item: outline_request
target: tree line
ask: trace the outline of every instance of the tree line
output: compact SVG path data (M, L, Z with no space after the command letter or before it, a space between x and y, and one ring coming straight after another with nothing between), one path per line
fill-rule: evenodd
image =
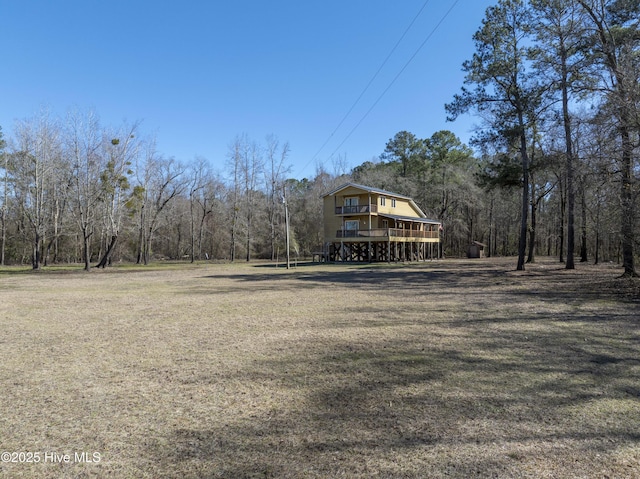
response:
M143 137L139 124L124 124L115 128L102 126L95 112L70 111L64 118L55 118L46 110L32 118L16 122L13 138L5 140L0 129L1 214L0 260L1 264L30 263L35 270L52 263L82 263L88 271L92 266L105 267L115 260L146 264L153 259L235 259L242 254L246 257L275 257L281 252L280 199L285 178L288 147L271 136L262 145L241 136L231 145L227 172L215 172L204 157L185 162L159 154L152 139Z
M450 122L463 114L474 114L478 122L470 145L475 148L475 155L450 132L438 132L425 140L403 130L390 139L381 159L355 167L353 176L365 183L402 192L415 198L421 207L445 224L444 250L459 256L472 240L486 242L488 254L518 255L517 270L521 270L539 254L555 255L572 270L576 259L621 262L626 276L637 276L635 265L638 254L638 217L640 125L640 0L501 0L487 10L481 25L474 35L475 53L461 66L466 75L461 91L445 107Z
M146 264L154 260L249 260L257 258L279 260L285 256L284 200L285 194L292 217L291 248L296 256L308 255L322 245L322 195L348 176L328 174L320 167L313 179L300 181L289 178L289 145L271 134L261 142L242 135L231 141L223 171L215 171L208 160L200 157L185 162L159 153L152 138L146 137L137 123L108 127L102 126L96 112L72 110L61 119L44 110L33 117L16 122L13 137L5 139L0 128L0 264L30 264L34 270L56 263L82 263L85 269L108 266L115 261Z
M567 237L566 268L574 268L575 218L577 195L582 203L582 228L586 228L587 193L615 198L615 208L608 204L608 213L619 220L617 230L625 276L636 276L638 171L640 76L640 0L502 0L488 10L480 28L474 35L476 51L462 66L466 74L465 87L445 108L452 120L462 113L475 112L482 121L475 142L491 160L485 173L498 185L512 174L520 179L521 199L517 269L524 269L527 243L533 248L538 223L537 210L547 191L567 196L561 201L563 220L566 213ZM563 165L556 175L547 179L554 157L559 157ZM597 244L604 232L599 217L595 225ZM596 199L595 210L604 206ZM617 194L609 190L617 184ZM581 258L587 253L583 243Z
M71 111L62 119L45 112L16 123L11 139L0 136L0 262L30 264L35 268L58 262L83 262L85 269L123 260L143 264L155 259L210 260L280 259L285 253L285 199L290 216L291 249L300 257L322 248L322 194L349 180L411 196L427 215L443 222L443 254L461 256L472 241L484 242L488 255L518 255L517 270L534 261L537 254L554 255L570 269L576 260L621 262L626 275L634 276L638 250L638 216L640 128L640 0L501 0L488 10L474 38L476 53L461 66L467 77L461 90L445 108L451 121L463 114L474 114L479 124L469 146L448 130L435 132L427 139L402 130L390 138L381 154L349 170L336 161L332 172L320 165L312 178L290 178L289 145L272 135L259 142L242 134L230 142L224 170L215 172L204 157L185 162L161 154L135 123L104 128L95 113Z

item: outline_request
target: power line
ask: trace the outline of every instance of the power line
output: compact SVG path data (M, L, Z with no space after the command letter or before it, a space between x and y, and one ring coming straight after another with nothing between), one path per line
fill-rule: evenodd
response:
M453 4L440 20L413 54L373 104L338 146L331 154L329 158L333 157L335 154L350 137L384 96L418 54L420 51L442 24L460 0L455 0Z
M324 148L333 137L362 98L369 88L395 51L413 25L426 7L430 0L426 0L418 12L403 33L382 63L362 91L355 101L336 127L310 161L309 163L315 160Z

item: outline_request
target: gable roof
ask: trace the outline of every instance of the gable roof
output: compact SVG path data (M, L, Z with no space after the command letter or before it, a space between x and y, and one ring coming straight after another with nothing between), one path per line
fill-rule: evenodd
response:
M384 190L350 182L348 182L325 194L323 197L330 196L334 195L347 188L352 187L363 190L368 193L374 193L396 198L410 200L412 199L410 197Z
M380 189L358 184L350 182L348 182L325 194L322 198L335 195L341 191L350 187L360 189L367 193L372 193L386 196L399 199L407 200L414 209L418 214L420 218L426 218L426 216L414 201L412 198L385 190Z

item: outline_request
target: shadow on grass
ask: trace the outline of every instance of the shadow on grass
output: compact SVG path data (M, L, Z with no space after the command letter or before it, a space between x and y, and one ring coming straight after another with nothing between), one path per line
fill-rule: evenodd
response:
M330 335L321 342L295 345L283 340L269 357L254 362L222 379L231 398L235 395L233 384L250 385L281 400L270 408L257 405L254 414L232 407L219 418L203 418L202 428L176 428L150 448L167 477L221 478L430 477L595 477L633 477L640 467L640 330L636 303L611 301L611 292L598 287L609 280L571 273L536 270L522 274L480 263L464 268L440 264L422 267L310 269L290 275L262 273L224 275L224 279L253 288L298 291L300 287L375 290L380 295L396 295L400 307L397 312L372 304L339 306L345 317L328 315L324 328ZM345 328L369 334L346 341L330 331ZM429 295L453 300L454 307L429 300ZM213 380L205 375L195 385L207 389ZM393 327L401 332L391 339L383 333ZM432 314L439 308L456 308L440 316ZM380 338L369 328L380 328Z
M301 289L310 290L317 289L328 290L347 287L353 291L378 291L381 295L390 294L396 295L421 293L426 297L439 294L463 294L469 297L482 296L495 290L509 302L516 303L532 298L578 304L600 298L618 297L623 301L637 299L638 282L628 282L623 284L615 279L617 270L592 266L588 273L580 270L566 271L563 266L548 262L534 266L523 272L515 272L508 263L479 262L458 260L454 262L443 261L422 263L356 265L308 264L316 268L284 270L269 265L258 265L249 273L238 271L205 276L210 283L204 283L197 292L204 294L218 294L233 291L245 291L249 283L253 291L267 291L297 292ZM219 280L236 285L217 288L215 283ZM269 272L261 272L265 268Z
M504 321L445 325L460 334L449 343L416 336L365 344L339 341L307 352L264 361L234 377L233 381L265 383L273 382L289 392L293 400L250 417L228 417L224 423L198 429L178 428L152 451L175 473L190 471L187 477L408 477L532 477L526 470L558 477L590 477L595 469L613 477L631 477L640 467L640 379L640 333L627 325L629 317L609 318L574 317L572 322L550 322L525 334L519 327L539 319L534 316L520 315L505 327Z
M467 270L459 270L450 265L445 268L435 268L423 263L419 265L403 265L391 267L382 266L342 265L321 266L319 271L307 270L272 270L268 272L258 272L252 271L248 273L236 272L225 274L208 275L203 278L213 281L223 280L237 283L239 288L246 288L245 283L250 283L256 287L263 289L280 288L284 290L293 290L302 287L324 288L328 286L334 286L380 290L398 288L413 289L428 286L432 288L441 285L449 286L462 285L467 286L475 281L480 282L487 278L496 279L504 275L504 271L498 268L475 268ZM216 292L212 287L211 292Z

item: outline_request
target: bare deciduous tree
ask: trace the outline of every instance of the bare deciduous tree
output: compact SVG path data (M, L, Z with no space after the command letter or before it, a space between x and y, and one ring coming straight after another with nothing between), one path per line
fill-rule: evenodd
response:
M147 149L141 171L142 171L141 182L134 190L136 197L140 201L139 208L138 262L149 263L152 250L152 243L155 233L161 225L163 213L169 204L187 190L189 184L183 176L186 169L182 164L172 158L163 158L156 153L154 145L150 145Z
M277 227L282 223L282 214L281 196L286 174L288 173L289 169L285 163L289 153L289 145L285 142L281 147L278 139L274 135L267 136L266 151L266 168L264 169L265 181L265 189L268 200L267 207L267 216L269 224L270 234L270 251L271 259L275 261L277 251L278 235L281 229Z
M102 199L100 176L103 166L101 153L102 139L98 119L93 112L82 115L79 111L72 111L67 116L65 132L65 155L70 166L70 185L69 194L71 210L82 236L82 255L85 270L90 270L91 258L91 240L95 231L99 205Z
M37 270L42 266L44 253L43 245L47 234L51 229L51 218L50 210L59 199L56 195L61 192L55 187L61 183L59 173L64 170L61 166L61 149L60 128L47 111L42 111L39 116L32 119L19 122L16 129L16 151L11 157L9 166L14 180L15 188L15 196L22 213L28 224L31 232L32 267Z

